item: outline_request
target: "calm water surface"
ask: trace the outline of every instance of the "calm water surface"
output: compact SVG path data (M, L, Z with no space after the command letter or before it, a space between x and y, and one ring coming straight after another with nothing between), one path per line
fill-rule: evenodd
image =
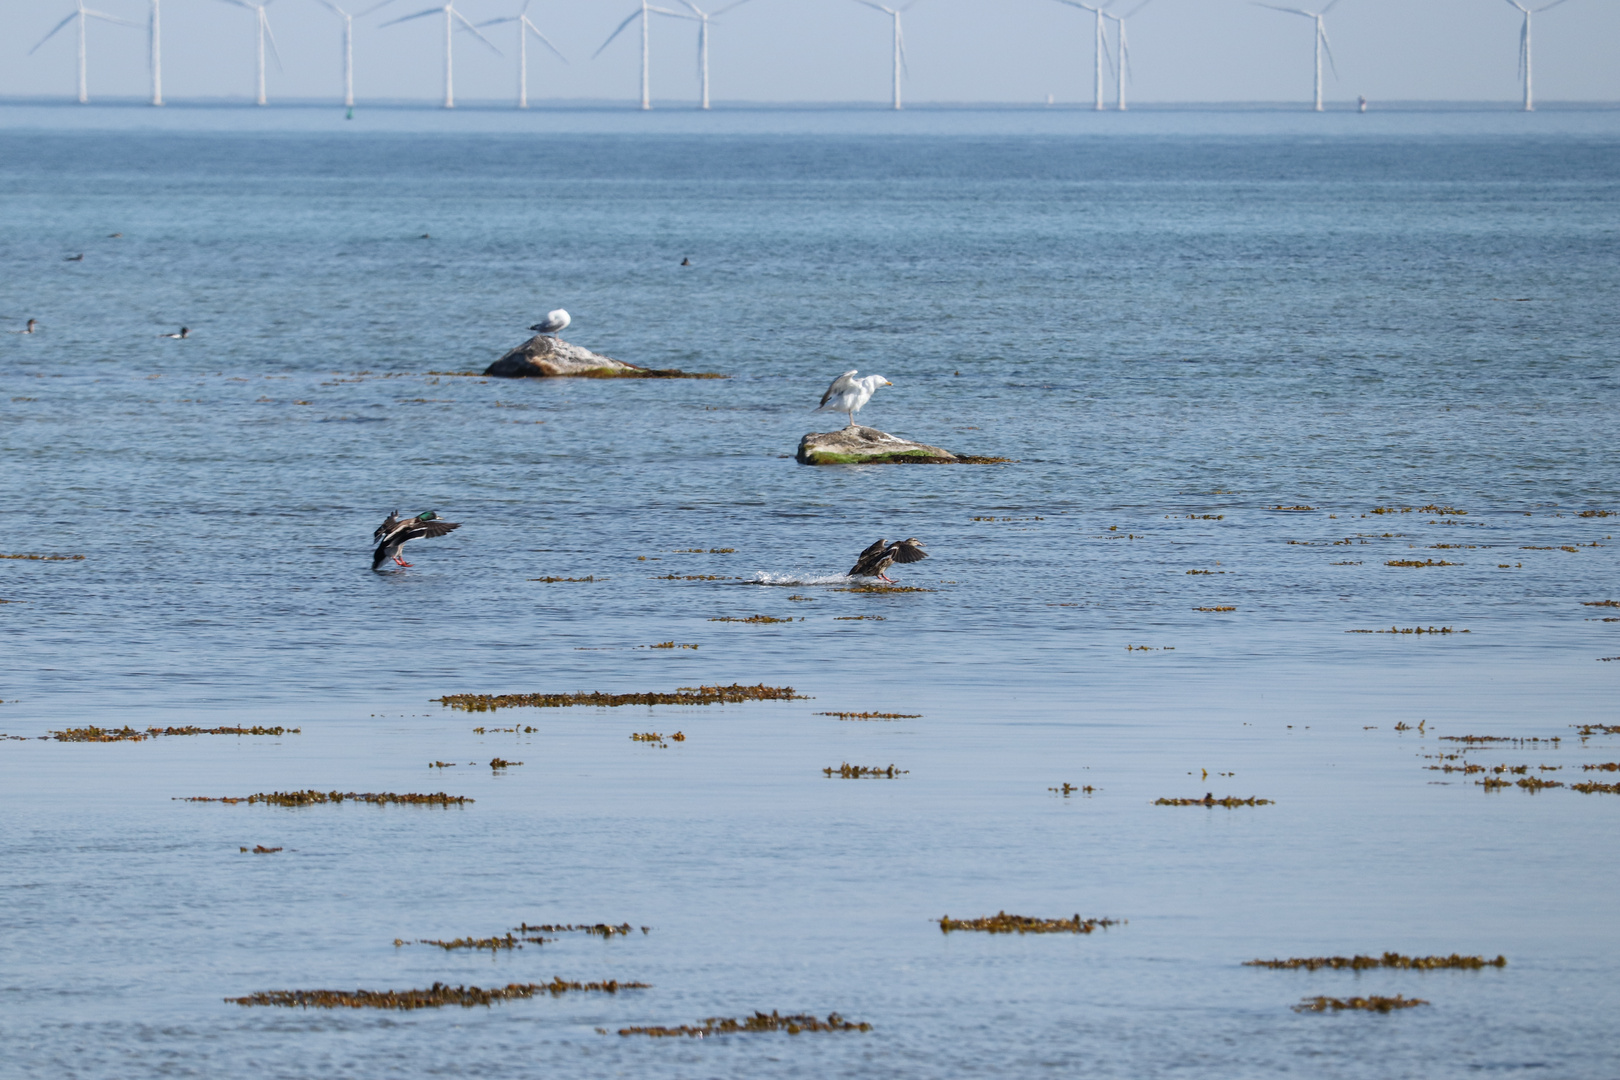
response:
M0 339L0 553L85 556L1 562L0 769L0 1074L10 1076L1257 1077L1614 1076L1620 909L1612 883L1620 795L1571 791L1620 759L1620 735L1579 736L1575 724L1620 724L1620 609L1615 526L1620 494L1614 451L1620 428L1620 134L1598 132L1444 136L677 135L0 132L0 315L42 330ZM790 458L830 377L851 367L890 378L861 418L886 430L1014 465L806 469ZM652 990L405 1013L241 1008L222 999L263 990L540 982L554 977L650 982ZM554 306L574 313L569 340L638 364L726 373L727 381L494 381L473 377ZM721 706L452 712L431 700L455 692L649 691L720 682L793 686L806 700ZM599 1032L755 1011L840 1011L872 1032L649 1041ZM1506 955L1481 972L1277 972L1245 959L1383 952ZM650 931L608 941L578 935L492 957L393 941L498 935L522 923L627 921ZM174 800L307 788L465 794L465 807L263 806ZM876 537L920 536L934 556L895 575L924 593L851 594L841 572ZM942 935L932 920L1002 911L1129 920L1092 936ZM370 574L370 530L395 507L464 523L451 537L411 545L412 570ZM73 745L37 738L68 726L297 726L298 734ZM1302 996L1400 993L1433 1002L1396 1015L1297 1015ZM1468 764L1524 766L1564 788L1484 790ZM1152 805L1209 791L1276 801L1234 810ZM896 780L828 779L841 762L909 769ZM1462 748L1464 734L1562 741ZM834 710L920 714L898 721L839 721Z

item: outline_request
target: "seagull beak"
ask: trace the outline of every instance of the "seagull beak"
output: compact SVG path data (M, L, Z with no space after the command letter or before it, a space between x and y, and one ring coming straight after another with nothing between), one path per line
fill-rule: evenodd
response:
M884 385L892 386L894 385L891 381L885 380L883 384Z

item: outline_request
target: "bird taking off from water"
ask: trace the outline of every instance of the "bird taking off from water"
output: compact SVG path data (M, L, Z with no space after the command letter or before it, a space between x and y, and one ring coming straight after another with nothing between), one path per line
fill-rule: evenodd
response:
M528 328L537 333L555 336L570 325L572 319L565 309L557 309L548 313L546 319Z
M376 571L390 558L401 567L411 567L410 563L404 561L401 554L402 547L408 540L443 536L460 527L459 523L452 523L440 519L435 512L429 511L408 519L400 519L396 509L374 533L374 539L380 544L375 550L372 569Z
M862 552L848 576L853 577L875 577L892 584L893 580L886 575L885 570L895 563L911 563L920 561L928 557L922 543L913 537L890 544L881 538Z
M849 427L855 427L854 413L862 408L871 398L878 386L893 386L891 382L879 374L856 378L857 370L849 370L834 380L822 398L817 411L841 411L849 415Z

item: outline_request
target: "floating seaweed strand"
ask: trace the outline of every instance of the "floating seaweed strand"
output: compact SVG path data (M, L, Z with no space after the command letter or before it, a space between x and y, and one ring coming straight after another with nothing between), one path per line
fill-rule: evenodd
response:
M1177 798L1162 798L1155 800L1154 805L1177 806L1200 806L1209 807L1220 806L1230 808L1245 806L1273 805L1275 801L1251 797L1245 799L1229 796L1216 800L1210 792L1201 799Z
M1415 998L1406 998L1399 995L1393 997L1374 996L1343 999L1319 996L1304 999L1292 1008L1297 1012L1320 1012L1348 1010L1358 1010L1388 1013L1396 1010L1430 1005L1427 1000Z
M1480 970L1486 967L1504 968L1508 961L1500 955L1492 961L1480 956L1464 956L1454 953L1448 956L1411 957L1387 951L1382 956L1326 957L1298 958L1247 961L1244 965L1276 969L1300 969L1311 971L1322 969L1362 971L1371 969L1432 970L1449 969Z
M707 705L769 700L788 700L800 698L791 687L749 686L734 684L730 686L680 687L673 693L662 692L617 694L598 692L550 694L543 693L494 695L480 694L456 694L434 699L446 707L476 712L515 707L617 707L633 705Z
M971 919L953 919L945 915L938 920L942 933L961 931L1028 934L1067 933L1092 934L1096 929L1120 925L1127 920L1100 918L1083 919L1077 913L1070 919L1045 919L1008 914L1002 910L998 915Z
M524 922L514 931L520 933L566 933L575 932L591 934L609 940L615 936L628 936L634 928L628 923L616 925L606 924L556 924L530 925ZM644 935L650 933L650 927L644 926L639 928Z
M722 1034L786 1031L790 1036L806 1032L826 1032L871 1031L872 1025L868 1023L847 1021L836 1013L830 1013L825 1020L809 1014L795 1014L784 1017L774 1010L770 1015L758 1011L752 1016L739 1019L711 1017L702 1021L701 1025L657 1026L638 1026L619 1029L618 1034L622 1036L643 1035L656 1038L677 1037L702 1038Z
M350 801L374 804L399 804L444 806L468 804L476 801L471 798L438 793L429 794L363 793L322 792L311 789L306 791L261 793L243 797L189 797L175 801L235 803L263 803L282 806L299 806Z
M837 776L841 778L896 778L901 775L907 774L909 770L899 770L892 764L886 767L877 767L855 766L843 762L839 767L827 767L822 770L827 777Z
M127 726L120 729L102 729L93 726L52 731L42 738L49 738L61 742L99 742L142 741L152 738L171 736L223 735L252 736L277 736L302 733L300 728L268 727L218 727L214 728L184 727L148 728L140 731Z
M429 990L379 991L295 990L262 992L223 1000L244 1006L269 1006L315 1008L369 1008L409 1010L457 1005L469 1007L510 1000L530 998L543 993L559 996L572 992L599 992L615 994L622 990L650 988L648 983L610 981L602 982L573 982L555 978L549 983L509 984L505 987L484 989L476 986L450 986L436 981Z

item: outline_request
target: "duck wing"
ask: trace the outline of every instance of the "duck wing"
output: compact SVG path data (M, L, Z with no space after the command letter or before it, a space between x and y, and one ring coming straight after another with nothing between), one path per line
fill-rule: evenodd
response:
M901 563L911 563L920 561L928 557L928 553L924 550L921 542L913 538L908 538L893 545L894 561Z
M428 522L418 522L416 526L411 532L407 539L440 537L447 534L460 527L460 523L456 523L439 520L433 520Z
M864 576L875 576L888 564L884 561L888 554L885 540L881 539L861 553L856 563L849 572L847 576L853 577Z
M374 532L374 541L380 542L399 525L398 510L394 510L389 516Z
M859 369L853 369L840 375L832 382L820 401L820 406L824 407L833 397L858 388L854 377Z

